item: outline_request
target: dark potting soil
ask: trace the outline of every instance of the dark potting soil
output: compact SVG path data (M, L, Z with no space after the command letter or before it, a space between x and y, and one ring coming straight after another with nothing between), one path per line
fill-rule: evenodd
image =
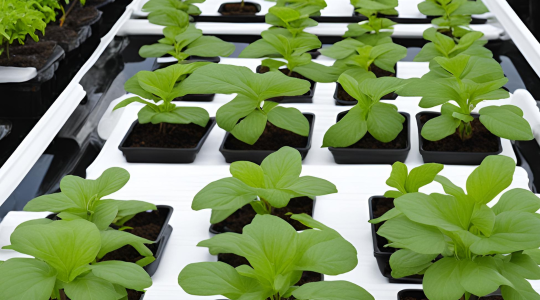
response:
M381 142L376 139L368 132L366 132L365 136L357 142L347 148L373 149L403 149L407 148L408 136L408 125L406 121L403 125L403 129L393 141L386 143Z
M292 198L287 207L281 208L272 208L272 214L283 219L293 226L297 230L304 230L309 228L297 221L292 219L286 214L290 212L296 214L305 213L312 216L313 208L313 200L308 197L300 197L296 198ZM242 233L242 229L251 222L256 215L256 213L249 203L235 212L223 221L213 225L213 228L217 231L222 232L226 231L238 233Z
M47 26L45 31L45 35L37 34L40 36L40 40L55 41L61 46L65 49L68 49L67 45L71 44L73 40L77 39L78 35L77 31L65 26L61 26L51 24Z
M284 69L279 69L279 71L288 76L294 78L305 80L310 82L313 88L313 83L311 80L296 72L292 72L289 76L290 71L286 68L282 68ZM263 74L269 72L270 70L268 67L264 66L260 66L259 70L258 68L258 73ZM282 101L285 97L274 97L267 100L278 102ZM305 95L309 95L309 91L304 94Z
M0 57L0 66L25 67L34 67L39 70L45 65L53 51L57 43L50 41L37 42L29 41L24 45L17 45L14 43L9 49L9 59L7 56L7 51L4 51Z
M66 19L65 26L73 28L79 28L90 24L99 16L99 11L94 7L90 6L86 6L81 8L79 7L73 9ZM81 5L76 3L75 5Z
M139 213L132 218L123 225L126 226L134 228L126 231L143 238L153 241L157 239L162 228L166 220L168 210L159 208L157 210L149 212L143 212Z
M388 211L395 207L393 201L395 200L392 198L373 198L372 200L373 218L377 218L383 215ZM388 244L388 240L382 236L376 235L377 243L379 246L379 250L386 252L395 252L394 248L389 247L383 248L384 245ZM385 223L383 222L374 225L376 231Z
M194 124L169 124L165 123L157 124L137 124L126 140L123 145L125 147L146 147L169 148L195 148L201 139L207 131L207 128ZM160 126L161 128L164 132L160 132Z
M251 145L245 143L239 140L232 135L229 135L225 143L225 148L235 150L278 150L286 145L295 148L303 148L307 146L308 141L308 137L304 137L287 130L277 127L269 122L267 122L266 128L255 144Z
M136 291L134 290L126 289L128 296L128 300L139 300L143 294L143 292ZM70 298L66 297L65 299L67 300L71 300Z
M440 34L441 33L451 38L454 38L454 36L452 32L452 30L448 29L439 29L437 30Z
M121 261L135 263L139 260L145 257L141 255L131 245L127 245L105 255L100 261ZM150 249L155 256L158 248L158 244L147 244L146 246Z
M375 74L377 78L384 77L395 77L396 75L395 73L388 71L384 70L380 68L374 64L371 64L370 67L370 71L374 73Z
M480 121L477 117L472 122L473 134L472 138L464 141L459 137L457 129L456 133L441 140L433 142L422 138L423 142L422 148L427 151L463 152L497 152L499 149L499 138L491 133ZM428 114L419 116L422 125L431 119L437 117L437 115Z
M253 15L257 14L259 10L257 6L253 4L249 3L244 3L244 6L242 7L241 3L228 3L226 4L225 4L222 11L221 12L222 15Z
M218 255L218 261L226 263L230 265L235 268L241 265L247 265L251 266L247 259L241 256L235 254L227 253L222 253ZM321 274L316 272L308 271L304 271L301 278L295 285L297 286L301 286L306 283L317 282L321 281ZM288 299L291 300L296 298L292 297Z

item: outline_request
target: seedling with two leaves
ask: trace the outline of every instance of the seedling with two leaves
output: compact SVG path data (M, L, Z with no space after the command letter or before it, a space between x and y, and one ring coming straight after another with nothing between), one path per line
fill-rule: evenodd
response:
M432 119L425 123L421 132L422 137L430 141L438 141L457 132L462 141L474 137L474 130L471 123L475 118L470 114L482 101L504 99L509 98L509 93L502 88L507 82L502 69L498 62L490 58L473 57L463 54L452 58L436 57L430 64L430 71L420 79L411 79L405 88L400 91L401 96L421 96L420 107L429 108L441 105L441 116ZM479 110L480 121L490 132L499 137L514 140L531 140L533 137L530 125L523 117L522 109L512 105L503 105L501 106L486 106ZM455 102L457 106L450 102Z
M460 38L471 30L469 26L472 19L470 15L477 14L482 14L488 12L488 10L482 1L454 0L426 0L418 4L418 8L422 14L429 16L438 17L432 20L432 24L437 26L444 31L456 38Z
M336 231L304 214L290 216L312 229L298 232L289 224L277 217L269 215L257 215L251 224L244 228L243 234L225 233L199 243L199 247L208 247L211 254L232 253L246 258L250 265L242 265L236 268L222 262L204 262L188 264L180 273L178 277L179 284L188 294L204 296L222 295L232 300L248 299L265 299L284 300L294 298L299 300L320 299L347 300L351 299L374 300L373 296L359 286L346 281L315 282L296 286L304 270L330 275L343 274L353 269L358 263L356 249Z
M287 66L286 72L289 77L295 72L315 82L335 82L339 74L335 68L313 62L310 54L305 52L315 49L319 49L322 45L319 39L315 35L303 32L299 33L295 36L286 29L282 28L275 28L261 32L262 39L255 41L247 47L240 53L239 57L244 58L251 58L272 57L262 61L262 66L269 68L270 71L280 72L279 67ZM281 58L286 61L275 60L270 58Z
M413 168L409 173L406 164L399 162L395 162L392 166L391 174L386 183L387 185L396 189L397 190L389 190L385 192L384 197L396 199L406 194L418 192L420 188L433 182L438 174L444 167L444 165L435 163L429 163ZM401 212L395 208L392 208L380 217L369 221L371 224L377 224L395 217L401 215Z
M103 233L91 222L81 219L69 221L53 221L46 219L38 219L25 222L18 226L10 237L11 245L3 247L28 255L34 258L12 258L6 261L0 261L0 299L33 299L37 300L58 299L64 300L68 298L74 300L89 299L112 300L127 299L127 289L143 291L152 285L152 280L142 267L137 264L119 261L106 261L98 262L100 257L110 251L110 241L103 237Z
M380 102L380 99L387 94L398 90L405 85L405 81L401 79L390 77L380 78L376 78L372 73L368 72L358 76L351 76L349 71L341 75L338 81L347 93L359 101L356 105L348 111L346 115L326 132L323 141L323 147L347 147L353 145L364 137L368 132L376 139L384 143L392 142L403 129L403 124L406 118L398 112L396 106L391 104Z
M124 86L126 91L135 94L136 96L124 100L115 106L113 110L121 108L135 102L141 103L146 105L138 112L138 120L140 124L152 123L153 124L188 124L192 123L204 127L208 124L209 118L209 114L205 109L197 107L179 107L172 103L175 98L187 95L183 84L186 77L198 68L209 64L209 62L197 62L189 64L176 64L163 69L159 69L153 72L147 71L140 71L127 81ZM166 134L166 126L162 126L162 132Z
M265 19L266 23L274 26L278 28L285 28L295 37L299 34L304 32L305 28L310 27L314 27L318 25L318 22L310 18L311 14L317 11L317 6L310 6L303 8L299 9L295 9L288 7L275 6L270 8L268 13L266 14Z
M336 43L331 47L320 50L323 55L336 59L333 67L340 70L340 74L348 70L357 69L374 72L376 68L396 74L395 67L398 61L407 56L407 49L404 47L391 42L379 44L374 46L365 44L358 40L352 38L348 38ZM384 72L377 71L376 75L381 76Z
M457 43L451 38L437 31L437 28L428 28L423 35L425 40L432 41L424 46L414 59L414 61L421 62L430 62L436 57L452 58L460 54L488 58L492 58L493 54L491 51L484 47L488 40L481 40L483 33L475 31L469 32L462 36Z
M354 38L364 44L372 46L376 46L380 44L393 42L391 36L394 30L394 25L397 24L389 19L377 17L377 11L362 9L358 9L362 14L367 16L369 20L356 23L348 24L348 31L345 33L344 38Z
M443 176L437 175L434 179L442 185L446 194L438 194L408 193L394 200L395 207L401 214L386 221L377 232L391 242L386 246L400 249L389 258L393 277L396 278L423 273L423 288L427 298L434 300L469 299L473 295L482 297L500 289L505 300L530 299L539 297L528 281L540 279L540 268L536 260L539 256L540 238L537 231L540 227L540 219L536 211L540 209L540 198L526 189L514 188L503 193L497 203L491 207L487 205L511 185L516 164L511 158L504 156L488 156L468 177L465 191Z
M162 10L178 10L182 11L186 13L190 16L197 16L201 14L201 10L195 4L199 3L203 3L207 0L150 0L144 4L141 11L148 12L152 12Z
M225 42L218 38L213 36L203 36L202 30L195 28L195 25L191 24L186 27L168 26L163 29L164 38L160 39L156 44L142 46L139 51L139 55L144 58L155 57L161 57L168 54L175 58L180 63L188 63L187 59L194 56L204 57L229 56L234 52L235 46L231 43Z
M264 100L282 96L293 96L305 94L310 88L309 82L300 79L292 78L276 72L270 72L263 74L256 74L247 68L229 65L210 64L200 68L186 79L183 84L183 91L188 94L205 93L238 94L235 98L218 109L216 116L216 120L219 127L229 132L237 139L252 146L259 139L269 122L277 127L290 131L301 136L308 136L310 129L309 121L298 109L281 107L277 102Z
M285 147L267 156L260 165L245 161L233 162L230 167L230 171L233 177L224 178L211 183L198 192L193 201L192 206L193 210L212 209L211 223L214 224L222 221L245 205L250 204L257 214L272 214L272 208L281 208L287 206L291 198L306 196L311 198L322 195L337 193L335 185L323 179L310 176L299 177L303 166L301 156L297 150L289 147Z

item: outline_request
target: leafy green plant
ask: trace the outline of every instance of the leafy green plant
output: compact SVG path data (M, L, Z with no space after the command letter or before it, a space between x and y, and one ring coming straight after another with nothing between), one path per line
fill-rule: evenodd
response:
M429 163L413 168L408 174L408 169L406 165L400 162L395 162L392 166L392 171L390 176L386 182L387 185L396 189L397 190L389 190L385 192L384 197L396 199L406 194L418 192L420 188L433 182L435 178L444 167L444 165L435 163ZM400 215L402 213L394 207L380 217L369 221L371 224L377 224Z
M463 35L457 43L451 38L437 31L437 28L430 28L425 31L423 35L425 39L432 42L426 44L414 59L414 61L423 62L430 62L436 57L442 57L451 58L456 56L462 54L487 58L492 58L493 56L492 52L483 46L487 43L487 40L479 40L483 37L483 33L475 31L472 31Z
M357 23L348 24L348 30L343 37L348 38L354 38L364 44L374 46L385 43L391 43L392 41L391 37L396 23L386 18L379 18L377 15L377 11L373 11L361 9L357 10L367 16L368 20Z
M168 9L166 10L157 10L149 13L147 18L150 23L157 25L165 26L167 27L171 26L180 28L185 30L188 27L190 19L189 15L185 12L181 10L173 9Z
M361 69L367 71L372 71L377 67L388 72L395 73L395 66L399 60L403 59L407 54L407 49L403 46L392 43L383 43L375 46L367 45L355 39L349 38L336 43L330 47L322 49L320 52L324 55L336 59L334 67L341 70L341 73L347 70L356 69Z
M395 9L398 5L398 0L351 0L351 4L356 8L356 11L365 16L368 17L373 13L370 12L374 11L376 14L389 15L398 15L398 11Z
M63 10L63 6L61 5L60 0L27 0L34 8L44 14L44 21L47 25L49 22L53 22L57 20L56 19L57 14L56 10Z
M281 61L269 58L262 61L262 66L267 67L272 71L279 72L280 67L285 66L289 77L295 72L307 78L317 82L335 82L338 75L334 68L326 66L313 62L310 53L305 53L311 50L320 48L322 44L315 35L303 32L293 36L287 29L279 28L275 28L261 32L262 39L255 41L247 47L240 53L239 57L244 58L259 58L263 57L282 58L286 61Z
M239 209L248 204L259 214L272 214L272 208L281 208L287 206L291 198L306 196L311 198L322 195L337 193L335 185L323 179L310 176L299 177L303 166L300 154L295 148L284 147L266 157L260 165L245 161L231 163L230 170L232 176L215 181L209 184L195 195L192 205L193 210L212 209L211 223L214 224L222 221Z
M190 94L201 93L207 93L238 94L235 98L218 109L216 116L216 121L219 127L229 132L240 141L252 145L258 140L269 122L277 127L290 131L301 136L308 136L310 129L309 121L298 109L281 107L275 102L265 100L277 97L302 95L310 89L310 83L304 80L288 77L278 72L270 72L263 74L253 73L249 68L229 65L209 64L198 69L183 82L184 93Z
M368 292L356 285L346 281L314 282L299 287L294 285L300 280L303 271L311 271L331 275L338 275L352 270L358 263L356 249L336 231L304 214L290 216L311 228L300 233L286 222L277 217L268 215L257 215L251 224L244 227L243 234L225 233L199 243L198 246L208 247L211 254L232 253L246 258L251 266L243 265L236 268L222 262L203 262L187 265L178 276L179 285L189 294L203 296L222 295L232 300L243 299L262 299L285 300L293 296L299 300L322 299L344 300L349 299L374 299Z
M82 219L70 221L53 221L46 219L39 219L26 222L18 226L10 237L11 245L3 247L28 255L34 258L13 258L0 263L0 299L29 299L38 300L59 299L67 299L66 296L73 300L89 299L112 300L127 299L126 289L142 291L152 285L151 279L144 269L136 264L118 261L111 261L97 262L98 255L102 250L102 241L99 229L92 223Z
M426 0L418 4L418 8L423 15L438 17L431 21L435 25L453 35L453 37L461 37L465 34L470 31L469 25L471 21L471 15L476 14L482 14L488 12L488 10L482 1L454 0Z
M301 10L305 9L312 10L315 11L309 14L312 16L320 16L320 10L324 9L327 5L325 0L268 0L266 1L276 2L276 7L288 7L297 10Z
M466 192L443 176L437 175L435 181L441 183L446 194L438 194L408 193L394 200L395 206L402 214L385 222L377 233L392 242L386 246L400 249L391 256L390 261L393 277L398 278L415 274L424 274L423 289L428 299L435 300L469 299L471 295L482 297L500 288L504 300L533 299L540 297L526 279L540 280L540 268L534 258L538 257L540 242L538 231L540 219L536 212L540 207L540 199L530 191L518 188L509 190L502 194L496 204L489 208L487 204L509 187L512 181L516 163L511 158L504 156L489 156L467 177ZM441 258L433 263L436 257Z
M266 23L278 27L285 28L295 37L300 33L304 32L305 28L310 27L314 27L318 25L318 22L310 18L310 14L314 13L318 7L313 6L309 6L305 8L299 9L295 9L288 7L283 7L275 6L270 8L268 13L266 14L265 19Z
M31 2L14 0L0 0L0 56L5 52L8 59L10 58L9 49L10 45L16 40L21 44L24 44L26 37L29 36L35 41L39 40L36 31L44 32L46 26L45 19L45 15L41 12L35 9Z
M341 75L338 81L342 86L346 92L359 102L351 108L343 118L329 129L325 134L322 147L347 147L354 144L363 138L368 131L375 139L385 143L390 142L396 138L403 129L403 124L406 118L398 112L396 106L391 104L380 102L381 98L386 95L399 89L405 85L405 81L400 79L391 77L377 78L372 73L368 72L356 77L350 75L350 70Z
M139 51L139 55L144 58L155 57L161 57L168 54L177 59L180 64L191 56L207 57L224 56L229 56L234 52L235 48L234 44L225 42L218 38L213 36L203 36L202 30L196 29L194 25L190 25L187 27L182 28L174 26L168 26L163 29L164 38L160 39L156 44L142 46Z
M473 137L474 129L471 122L475 119L470 113L483 101L509 98L509 93L502 88L507 82L501 67L495 60L490 58L473 57L463 54L452 58L436 57L430 64L430 71L420 79L411 79L405 88L400 91L402 96L421 96L420 107L427 108L441 105L441 116L432 119L423 125L421 136L430 141L438 141L457 132L461 139L465 140ZM522 109L512 105L503 105L501 106L487 106L479 110L480 121L490 132L499 137L514 140L529 140L533 138L531 127L523 117ZM449 102L454 101L457 106Z
M150 0L144 4L141 11L148 12L152 12L162 10L179 10L184 12L191 16L197 16L201 14L201 10L194 4L199 3L203 3L207 0Z
M152 123L153 124L188 124L192 123L205 128L209 120L209 114L205 109L197 107L179 107L171 102L176 98L186 95L185 90L182 84L184 79L196 69L209 63L207 62L199 62L188 64L176 64L153 72L147 71L140 71L126 82L124 86L126 91L138 95L124 100L115 106L113 110L121 108L135 102L141 103L146 105L138 112L138 120L140 124ZM164 134L166 130L163 125L161 128ZM149 99L155 103L152 102L142 99Z
M68 175L63 178L60 183L61 192L42 196L36 198L27 203L23 210L36 212L47 211L57 213L59 218L65 220L84 219L94 223L100 231L108 229L111 224L121 227L137 214L144 211L157 209L155 205L144 201L126 200L118 200L106 199L105 197L120 190L129 180L130 176L126 170L118 167L113 167L104 171L102 175L95 180L84 179L77 176Z

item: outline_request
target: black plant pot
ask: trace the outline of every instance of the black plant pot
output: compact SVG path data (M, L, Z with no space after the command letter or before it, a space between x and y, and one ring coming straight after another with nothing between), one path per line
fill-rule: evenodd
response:
M211 117L206 127L206 132L201 139L195 148L167 148L145 147L126 147L124 144L136 125L138 124L138 120L134 121L124 138L119 145L119 150L122 151L128 162L145 163L192 163L195 159L205 141L209 135L216 122L214 117Z
M232 14L230 15L224 14L226 5L229 4L241 3L239 2L225 2L227 3L222 3L218 9L218 13L220 13L220 16L199 16L194 19L199 22L223 22L246 23L256 23L265 22L265 16L261 15L251 14L253 15ZM261 5L257 3L251 2L244 2L244 5L248 5L256 7L257 13L261 11Z
M278 150L238 150L228 149L224 146L229 138L234 138L228 131L219 149L228 164L237 161L249 161L254 163L261 164L264 159L269 155L277 151ZM315 115L311 113L302 113L308 120L310 124L310 129L307 141L307 146L300 148L294 148L299 151L303 160L307 155L311 147L311 142L313 134L313 130L315 118Z
M426 295L422 289L406 289L399 292L398 293L397 300L403 300L408 298L410 299L411 298L417 300L427 299ZM486 296L479 298L478 296L472 295L471 295L469 299L471 300L475 300L482 299L485 297L492 296L497 296L501 297L502 296L500 290L497 290L497 291Z
M171 226L167 224L162 231L162 233L160 239L156 242L157 246L157 249L155 253L154 252L155 261L148 265L144 267L145 271L150 275L148 276L153 276L157 270L162 259L164 250L172 233L173 229L172 226Z
M11 119L37 119L41 118L56 99L55 94L55 85L56 79L55 74L59 66L61 61L65 56L65 52L60 46L56 45L46 63L37 72L37 76L28 81L19 83L0 83L0 93L2 96L0 99L0 117Z
M389 261L392 254L394 253L393 248L385 247L384 246L388 241L384 238L376 234L377 228L376 224L371 224L372 239L375 258L378 266L381 273L384 277L388 278L389 282L394 283L422 283L422 276L411 276L400 278L393 278L391 275L391 269ZM369 206L370 220L375 218L374 212L375 206L374 202L379 200L394 201L383 196L372 196L369 200Z
M170 227L168 224L174 210L173 207L166 205L156 205L157 209L158 210L160 215L162 214L166 216L164 219L164 223L163 223L157 238L153 241L156 242L160 240L167 234L166 232L168 227Z
M336 87L334 95L335 105L340 106L353 106L357 104L358 102L357 100L353 101L349 101L345 100L339 98L339 90L342 89L341 85L340 83L336 83ZM398 95L394 93L385 96L380 100L396 100L396 99Z
M441 113L425 112L421 112L416 115L416 118L418 127L419 147L419 151L422 156L424 163L436 163L456 165L480 165L481 163L487 156L500 154L503 151L500 137L498 140L498 150L494 152L459 152L437 151L430 151L424 150L425 139L421 136L421 132L423 125L420 120L422 115L430 115L437 116ZM479 114L472 114L473 118L478 118Z
M339 164L394 164L396 161L405 162L411 148L410 135L410 116L408 113L400 112L406 119L403 125L403 129L407 134L407 143L405 148L401 149L374 149L352 148L339 148L329 147L328 149L332 154L336 163ZM336 122L340 121L345 115L349 111L345 111L338 114Z
M306 94L297 96L288 96L272 98L267 100L274 101L280 103L286 104L289 103L312 103L315 91L316 85L317 83L311 80L307 79L307 80L311 85L310 89ZM258 65L256 71L258 74L262 66Z

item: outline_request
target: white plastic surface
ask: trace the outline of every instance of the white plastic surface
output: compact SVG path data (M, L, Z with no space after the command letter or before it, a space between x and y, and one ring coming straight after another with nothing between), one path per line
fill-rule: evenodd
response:
M270 25L263 23L229 23L207 22L198 22L195 27L202 30L204 34L211 35L260 35L263 31L268 29ZM132 19L127 22L117 34L121 36L130 35L162 35L163 26L152 24L147 19ZM347 30L347 23L320 23L315 27L307 28L306 31L320 36L342 36ZM430 24L396 24L393 37L412 38L421 38L424 31L433 25ZM498 39L505 31L491 24L484 24L480 25L471 25L471 29L485 33L483 38L491 40Z
M37 74L37 69L33 67L10 67L0 66L0 83L18 83L27 81L33 79Z
M96 62L103 52L114 38L119 30L125 22L129 20L133 11L133 7L137 5L140 0L135 0L128 6L123 14L107 34L103 36L99 45L91 56L77 73L65 89L11 156L5 163L0 170L0 206L6 200L19 184L59 131L73 112L83 98L85 93L79 83L82 78Z

